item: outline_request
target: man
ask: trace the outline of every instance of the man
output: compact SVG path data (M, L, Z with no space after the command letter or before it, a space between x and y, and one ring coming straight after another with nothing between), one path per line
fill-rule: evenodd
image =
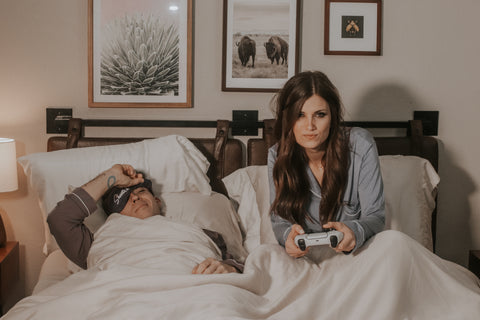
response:
M103 172L95 178L81 187L66 195L64 200L60 201L47 218L50 229L61 249L68 258L83 269L87 269L87 257L94 238L92 233L83 223L84 219L97 209L96 202L102 197L104 210L108 215L115 212L120 214L143 219L156 215L161 215L161 200L153 195L151 181L143 177L142 173L137 173L132 166L125 164L117 164ZM223 262L212 258L208 258L199 264L192 270L192 274L205 274L243 272L243 264L234 260L228 252L224 241L221 235L215 232L203 229L204 231L217 245L221 249Z

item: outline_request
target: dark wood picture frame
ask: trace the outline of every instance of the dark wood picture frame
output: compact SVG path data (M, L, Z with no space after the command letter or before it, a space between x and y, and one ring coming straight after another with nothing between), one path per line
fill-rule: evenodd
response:
M100 0L88 0L88 106L94 108L190 108L193 104L193 0L159 0L155 2L130 0L130 2L120 2L125 6L120 8L113 3Z
M382 0L325 0L325 16L324 39L324 55L367 55L376 56L381 55L382 23Z
M299 65L299 53L301 13L301 0L285 0L271 1L259 0L255 1L247 0L223 0L223 7L222 83L222 91L247 92L277 92L289 78L298 73Z

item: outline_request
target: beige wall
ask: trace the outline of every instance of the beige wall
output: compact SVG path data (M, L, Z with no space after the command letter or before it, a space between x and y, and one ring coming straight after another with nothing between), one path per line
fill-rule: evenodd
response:
M476 187L480 182L478 138L478 124L480 92L478 76L480 72L477 16L480 11L480 2L476 0L384 0L383 55L379 57L341 56L324 56L323 51L323 27L324 1L304 0L301 57L301 70L318 69L327 72L342 94L347 111L347 120L408 120L414 110L439 110L440 163L441 184L439 198L437 243L439 256L466 265L469 248L480 248L480 194ZM0 135L17 139L17 156L45 150L48 137L46 133L45 107L72 107L76 116L95 118L214 119L218 118L231 119L231 109L258 109L260 119L273 116L268 106L271 95L266 93L226 93L221 91L222 0L197 0L195 11L195 83L194 108L186 110L166 109L88 109L87 104L87 0L1 0L0 5ZM27 295L31 292L44 257L41 252L43 234L38 207L24 176L19 168L20 187L18 191L0 195L0 211L6 225L8 239L20 241L23 277Z

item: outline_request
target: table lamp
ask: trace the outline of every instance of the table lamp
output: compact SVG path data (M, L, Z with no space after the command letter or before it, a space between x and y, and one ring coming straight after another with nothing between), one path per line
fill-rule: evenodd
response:
M0 138L0 192L8 192L18 190L17 170L16 163L16 155L15 140L7 138ZM0 217L0 247L5 246L6 242L6 233L2 218Z

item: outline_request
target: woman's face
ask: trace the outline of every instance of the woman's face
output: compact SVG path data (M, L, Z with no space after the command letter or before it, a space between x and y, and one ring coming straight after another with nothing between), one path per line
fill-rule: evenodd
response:
M329 135L331 120L330 108L325 100L321 97L317 95L314 95L306 100L299 114L296 122L293 128L293 132L297 143L307 151L316 151L325 150L325 142Z

